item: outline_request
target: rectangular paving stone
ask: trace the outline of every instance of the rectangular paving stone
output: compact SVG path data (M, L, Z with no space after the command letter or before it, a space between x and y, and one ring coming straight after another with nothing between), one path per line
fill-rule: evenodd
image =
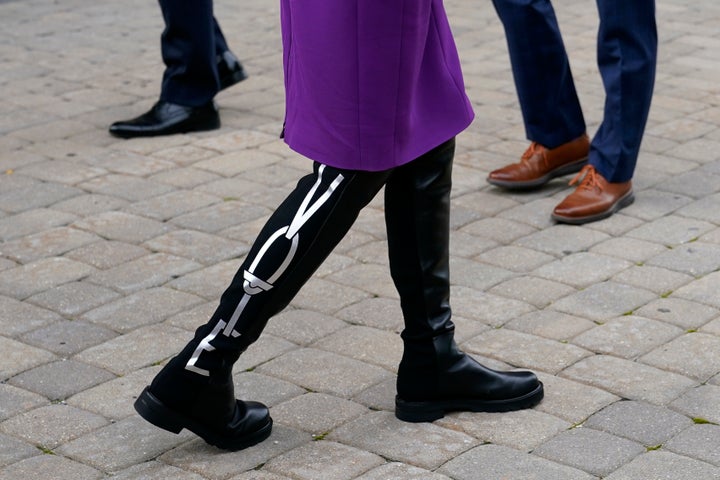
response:
M71 214L45 208L38 208L13 215L6 216L0 219L0 240L7 241L43 231L52 228L70 224L77 219L76 215Z
M538 376L544 385L544 397L541 403L533 408L574 424L580 424L593 414L616 401L620 400L620 397L601 389L556 376L539 372Z
M444 475L419 468L414 466L396 462L390 462L373 469L358 477L356 480L384 480L388 479L401 480L450 480L450 478Z
M525 333L559 341L565 342L579 334L596 326L596 323L584 318L574 316L551 310L540 310L525 314L509 322L505 325L507 328Z
M655 368L641 363L605 355L596 355L584 359L561 372L561 376L597 387L627 399L640 400L656 404L665 405L679 396L689 388L696 386L698 382L678 374Z
M469 353L475 353L500 360L514 366L537 369L552 373L556 373L590 355L589 351L574 345L566 344L516 331L505 328L488 330L460 345Z
M474 448L457 456L437 470L440 474L444 474L455 480L477 480L479 471L487 478L521 480L594 480L596 477L580 470L506 447L489 444L485 444Z
M633 359L658 347L683 334L683 330L673 325L632 315L628 315L610 320L573 338L572 343L593 352L612 355L628 359Z
M30 478L39 479L50 478L58 480L67 480L84 479L91 480L104 478L104 474L100 471L96 469L78 462L57 455L49 454L43 454L34 456L12 464L0 471L0 480L32 479Z
M86 263L102 270L108 269L142 257L148 255L150 252L144 248L128 243L113 241L104 241L87 245L73 250L67 253L65 257Z
M584 252L580 252L563 257L557 261L546 264L534 271L533 275L553 281L572 285L578 288L584 288L608 279L632 266L631 262L613 257Z
M670 295L670 297L657 299L643 306L635 312L638 315L647 318L651 318L675 325L686 330L699 328L700 326L704 325L714 318L720 317L720 310L697 302L691 301L676 297Z
M297 384L313 391L326 393L344 398L348 398L364 389L381 381L391 376L390 372L381 368L346 357L316 349L304 348L293 350L258 367L256 372L274 376Z
M348 327L347 323L335 317L301 309L288 309L270 319L264 331L275 336L283 338L291 342L301 346L307 346L338 331Z
M620 468L605 478L605 480L635 480L643 478L651 478L655 480L696 480L700 479L715 480L720 479L720 471L717 467L707 463L669 452L660 450L646 453L637 457L630 463Z
M556 225L549 228L544 229L530 235L524 236L514 241L513 245L536 250L559 257L585 251L597 244L610 238L607 234L582 227L581 228L565 225Z
M714 465L720 468L720 426L708 424L701 424L691 426L668 441L664 446L667 450L703 461Z
M431 423L409 423L398 420L390 412L375 412L358 418L331 432L327 439L341 442L359 449L369 451L388 459L407 463L427 469L434 469L445 463L454 457L477 445L478 441L472 437L460 432L440 427Z
M270 460L263 468L269 471L301 480L313 480L324 477L340 480L350 480L370 469L383 464L384 460L379 456L372 453L330 441L315 441L303 445Z
M695 388L687 390L683 395L670 404L671 407L679 412L692 418L706 420L720 425L720 387L713 385L701 385Z
M5 471L4 466L18 462L26 458L32 457L40 454L40 451L36 447L13 436L5 435L0 433L0 479L4 476L8 480L12 477L6 476L10 474ZM21 476L16 478L26 478Z
M19 299L23 299L30 296L61 284L76 281L90 275L96 270L92 267L80 262L63 258L54 257L42 259L25 265L0 272L0 293Z
M89 282L95 283L118 290L127 294L162 285L173 279L189 272L197 270L201 265L191 260L161 253L147 255L105 270L97 272L87 278Z
M58 227L34 234L22 237L5 243L2 248L3 255L16 261L21 264L25 264L42 258L59 256L71 250L100 240L100 238L92 234L68 227Z
M132 466L119 472L112 477L116 480L134 480L138 479L147 480L166 480L170 479L177 480L203 480L203 477L195 473L185 471L175 467L163 464L157 461L152 461L141 464Z
M239 257L248 251L248 247L242 243L225 239L219 236L188 230L176 230L154 238L142 245L151 250L190 259L199 263L207 265L212 265L220 261Z
M167 185L142 178L123 174L111 174L91 179L77 186L93 193L118 197L130 201L139 201L166 193L170 191L171 187Z
M135 370L158 362L178 353L190 338L187 331L161 324L142 327L103 343L87 349L77 355L73 358L107 370L117 375L125 375Z
M644 240L630 238L624 237L611 238L596 245L590 248L589 252L604 255L608 255L634 262L644 262L649 258L654 257L666 251L668 248L661 244Z
M72 440L84 434L108 424L107 420L95 414L62 404L55 404L36 409L16 416L0 424L0 430L7 433L23 439L29 443L52 450L61 444Z
M61 360L55 362L47 363L21 373L10 379L9 383L21 388L38 393L52 401L63 400L80 391L98 384L116 378L113 374L106 370L75 360Z
M73 227L91 232L106 239L130 243L142 242L163 234L173 229L171 225L155 220L128 213L116 211L99 213L95 215L83 218L74 223Z
M517 278L512 278L497 285L490 289L489 293L519 300L533 305L539 308L543 308L559 298L563 297L575 292L575 288L565 284L544 279L532 276L525 276Z
M26 302L22 302L6 296L0 295L0 330L3 335L12 337L52 323L62 318L57 313L30 304Z
M717 293L717 286L720 281L720 272L713 272L677 290L672 296L694 301L715 307L720 309L720 297Z
M159 323L169 316L193 307L204 302L201 298L194 295L163 287L141 290L98 307L82 315L83 320L112 329L117 332L128 332L142 326Z
M552 304L550 308L573 315L599 321L603 321L626 314L656 298L656 294L640 288L608 281L593 285L579 292L563 298Z
M38 348L32 347L26 344L0 336L0 349L3 353L0 357L0 381L4 381L22 372L43 364L50 362L56 358L52 353Z
M323 435L344 423L368 412L366 407L357 403L325 394L309 392L276 405L272 409L271 414L274 420L297 429L308 431L317 436Z
M492 327L499 327L520 316L536 310L537 309L528 303L460 286L452 288L452 306L453 312L456 316L479 321Z
M533 454L560 463L574 467L600 477L605 476L646 451L641 444L603 432L583 427L579 427L564 432L550 440L534 450Z
M378 366L390 371L396 372L402 356L403 346L400 336L396 333L369 327L357 326L352 326L333 333L313 344L313 348L317 348L353 358L359 361Z
M652 265L684 273L694 277L700 277L710 273L720 268L720 245L716 245L699 241L677 246L649 259L646 265Z
M197 438L171 450L166 448L167 452L158 457L161 462L186 470L197 473L206 478L227 478L260 468L272 459L311 441L310 433L303 432L278 424L274 424L272 432L269 438L257 445L235 452L224 451L211 446Z
M643 362L661 369L676 372L688 377L705 381L720 371L720 358L717 354L720 349L720 336L696 332L692 332L678 337L664 345L659 346L639 359Z
M52 310L66 317L74 317L86 311L118 298L121 295L110 289L87 282L76 282L68 283L54 287L34 295L28 298L27 302Z
M645 402L629 401L618 401L595 414L586 421L583 426L603 431L635 441L649 447L656 447L663 444L676 435L693 425L691 419L667 408L654 405Z
M193 435L186 431L176 435L156 427L138 416L133 416L93 431L60 446L55 451L59 454L106 472L119 471L132 465L153 459L164 452L188 440Z

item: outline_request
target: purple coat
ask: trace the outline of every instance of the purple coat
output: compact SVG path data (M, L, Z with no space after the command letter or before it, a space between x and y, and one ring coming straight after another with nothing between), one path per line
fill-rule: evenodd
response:
M294 150L318 162L343 169L380 171L407 163L461 132L472 122L473 112L466 95L457 51L441 0L281 0L281 15L286 95L285 141Z

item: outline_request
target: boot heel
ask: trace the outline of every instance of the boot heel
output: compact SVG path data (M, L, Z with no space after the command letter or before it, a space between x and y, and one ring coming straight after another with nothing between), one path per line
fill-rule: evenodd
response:
M400 420L413 423L428 422L432 422L445 416L445 409L432 402L408 402L396 397L396 403L395 416Z
M175 434L179 434L184 427L177 417L170 411L153 395L149 391L147 386L134 403L134 407L138 414L151 424Z

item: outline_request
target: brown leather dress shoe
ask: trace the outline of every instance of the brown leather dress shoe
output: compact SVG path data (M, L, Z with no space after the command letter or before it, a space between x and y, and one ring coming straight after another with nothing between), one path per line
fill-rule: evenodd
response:
M552 149L548 149L534 141L521 157L521 161L493 171L487 176L487 181L492 184L503 188L519 190L536 188L542 186L555 177L577 172L586 164L590 146L588 135L584 134L576 139Z
M599 220L610 216L619 210L633 203L634 199L631 181L619 183L610 183L591 165L587 165L571 180L570 186L581 180L575 191L569 195L559 204L555 208L552 215L553 219L559 222L579 225Z

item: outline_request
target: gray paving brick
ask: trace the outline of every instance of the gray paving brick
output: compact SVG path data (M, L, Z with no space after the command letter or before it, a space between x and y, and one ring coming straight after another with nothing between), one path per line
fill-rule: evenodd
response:
M523 273L532 271L556 259L551 255L527 248L520 247L512 245L506 245L488 250L480 254L477 258L486 263L514 271ZM452 248L451 251L456 252Z
M612 238L595 245L589 251L596 254L612 256L634 262L644 262L649 258L654 257L666 251L667 247L658 243L626 237L621 237L617 238Z
M264 331L273 335L281 337L300 346L307 346L323 338L347 327L347 323L332 316L325 315L315 312L299 309L287 310L272 318ZM368 313L372 312L372 308L364 308ZM397 304L397 301L392 301L393 304Z
M493 413L458 413L450 415L436 422L437 425L454 430L461 431L484 442L511 447L520 451L530 452L547 440L572 426L570 422L545 413L533 410L522 410L503 414Z
M149 180L128 175L118 174L111 174L89 180L78 185L80 187L93 193L117 197L134 202L143 200L169 192L172 188L167 185Z
M311 441L311 435L280 425L273 425L273 430L271 436L263 442L257 445L238 452L227 452L208 445L199 439L195 439L165 453L159 457L160 461L188 471L196 472L207 478L226 478L257 469L272 459Z
M403 320L400 306L400 302L394 299L382 298L368 298L348 306L336 312L333 316L343 320L351 324L367 326L392 331L400 332L403 327Z
M304 480L311 480L324 477L342 480L348 480L354 478L372 468L380 465L385 462L380 456L358 449L330 441L316 441L301 446L269 461L263 468L280 474Z
M643 402L631 401L620 401L610 405L601 411L595 414L586 421L584 426L603 431L635 441L649 447L656 447L663 444L673 437L692 425L692 419L668 409Z
M665 323L636 316L626 316L614 319L585 332L572 339L572 343L591 351L598 353L607 354L629 359L633 359L683 334L683 329Z
M91 244L74 250L65 255L68 258L83 262L102 270L112 268L139 258L148 255L149 251L139 246L127 243L114 241L105 241Z
M15 336L34 329L53 323L61 318L58 314L5 296L0 295L0 330L7 336Z
M674 292L674 296L694 301L715 307L720 309L720 298L717 294L717 282L720 278L720 272L713 272L692 283L681 288Z
M696 277L700 277L712 272L720 268L720 245L716 245L702 242L692 242L685 245L681 245L666 251L648 260L647 264L662 267Z
M452 299L451 304L455 315L461 317L471 320L476 320L493 327L500 327L515 318L535 310L535 307L525 302L507 298L479 291L465 287L457 286L451 290Z
M64 258L53 257L39 260L26 265L0 272L0 292L9 296L21 299L64 283L72 282L86 277L94 272L94 268L85 264Z
M287 477L275 474L276 473L267 472L263 470L258 470L256 469L231 477L230 480L292 480Z
M567 341L579 334L596 326L596 323L584 318L574 316L551 310L541 310L528 313L508 322L506 325L510 329L526 333L560 341Z
M393 298L397 298L397 292L391 279L389 271L385 266L369 264L361 264L359 265L353 265L341 271L329 275L324 277L329 281L366 291L376 296Z
M584 359L563 371L561 375L567 378L592 385L627 399L640 400L657 404L666 404L676 398L689 388L695 386L697 382L683 376L648 366L643 364L606 355L596 355Z
M21 388L38 393L51 400L63 400L80 391L98 384L116 378L113 374L107 371L85 363L73 360L62 360L48 363L26 371L10 379L8 383Z
M272 375L297 384L312 391L328 393L343 398L347 398L370 386L388 378L391 374L382 368L365 364L353 359L328 352L315 349L304 348L292 351L257 368L258 373Z
M18 415L0 424L0 430L11 435L21 438L29 443L51 449L91 431L106 425L108 421L102 417L67 405L57 404L43 407Z
M701 198L681 208L676 212L680 215L713 222L716 224L720 221L720 194L716 194ZM711 178L716 182L718 181L717 174Z
M269 334L264 334L259 340L254 343L243 353L238 361L235 365L235 369L239 371L246 370L252 370L258 366L282 355L287 352L299 349L296 345L281 338L275 337Z
M86 311L118 298L121 295L107 288L92 284L87 282L80 281L65 284L54 287L34 295L28 298L27 302L38 305L45 308L53 310L66 317L75 317Z
M71 228L65 227L59 227L27 236L5 243L2 248L2 253L9 258L23 264L31 262L43 258L61 255L71 250L99 240L97 236Z
M687 429L681 432L676 436L668 441L664 446L667 450L683 455L698 459L716 466L720 466L720 426L708 424L694 425Z
M260 218L266 220L268 212L267 208L242 202L237 200L241 195L237 192L217 192L208 185L208 192L223 196L224 201L174 218L170 222L179 227L213 233Z
M13 215L11 215L0 219L0 240L5 241L44 231L49 228L67 225L76 220L76 216L70 213L65 213L54 210L43 208L38 208Z
M557 299L575 292L574 288L565 284L531 276L522 276L524 277L513 278L495 286L488 290L490 293L516 299L530 304L540 308L548 305Z
M336 332L316 342L312 347L332 352L341 355L347 356L356 360L381 367L387 370L395 372L402 356L403 346L400 336L395 333L368 327L358 326L352 326Z
M693 281L693 277L689 275L662 268L644 265L640 266L634 266L623 271L612 277L613 281L630 285L645 289L662 295L666 295L676 289Z
M24 478L52 478L58 480L76 480L80 478L91 480L102 478L104 477L103 473L94 468L72 460L59 456L50 454L34 456L13 464L0 471L0 480L14 480Z
M174 191L129 205L126 210L131 213L161 221L165 221L177 216L220 202L222 200L216 196L194 190L179 190Z
M644 452L645 448L641 444L634 442L596 430L579 427L563 432L534 450L534 454L553 461L571 466L598 476L605 476Z
M26 390L15 387L6 383L0 383L0 422L10 418L16 415L37 407L48 404L48 400L42 396Z
M4 211L11 213L17 213L29 211L39 208L48 207L57 202L78 196L82 193L81 190L63 185L54 183L47 183L37 188L23 189L14 189L8 192L0 193L0 202Z
M701 385L695 388L687 390L683 395L670 404L672 408L694 419L716 423L720 423L720 387L713 385Z
M121 208L130 202L126 200L111 196L96 194L88 194L71 198L57 203L53 205L53 209L80 216L85 216L97 214Z
M382 480L390 478L397 480L449 480L449 477L413 466L396 462L390 462L373 469L358 477L357 480Z
M270 407L280 404L307 393L307 390L298 386L293 383L275 378L268 375L259 374L252 371L244 371L234 375L235 388L236 396L241 399L258 401Z
M695 329L705 324L710 320L720 315L720 311L713 307L671 296L667 298L661 298L647 304L636 311L636 314L647 318L651 318L676 325L684 329Z
M62 445L56 449L57 453L98 469L107 472L117 471L138 463L147 461L156 458L159 454L188 440L193 435L186 431L178 435L173 434L153 426L138 416L133 416L93 431Z
M135 414L133 403L142 390L148 385L161 368L157 366L151 366L130 373L81 391L66 400L66 404L94 413L111 420L118 420Z
M697 379L704 382L720 371L720 359L717 354L720 349L720 337L714 335L693 332L678 337L664 345L659 346L639 359L642 362L662 369L679 373L688 377Z
M55 356L49 352L25 344L14 340L8 339L4 337L0 337L0 350L3 354L0 358L0 381L4 381L22 372L27 370L54 360Z
M488 444L479 446L456 457L437 471L457 480L477 480L479 471L488 478L493 478L513 480L592 480L596 477L577 469L546 460L537 456L522 452L506 447Z
M395 407L396 385L396 377L391 377L356 394L351 400L362 404L373 410L394 411Z
M541 403L534 408L538 411L546 413L575 424L580 424L593 414L610 404L620 399L618 396L601 389L556 376L539 372L538 376L543 383L545 395Z
M566 256L557 261L546 264L533 272L534 275L553 281L566 283L579 288L583 288L603 281L631 267L631 263L617 258L582 252Z
M331 314L347 306L355 303L361 300L371 297L371 294L352 287L345 286L322 279L315 278L308 281L292 301L291 306L299 308L317 311L322 313Z
M26 458L35 456L40 454L40 452L36 447L11 436L0 434L0 479L3 475L7 475L1 467L18 462ZM14 477L17 478L24 478L22 477Z
M536 229L528 225L510 220L491 217L482 219L471 223L459 230L463 233L479 237L487 240L491 240L500 244L508 244L520 238L530 235L536 231Z
M514 245L537 250L557 257L582 252L590 248L594 245L610 238L607 234L586 228L580 227L580 228L563 225L556 225L551 227L530 235L525 236L513 242Z
M628 313L654 299L656 295L646 290L609 281L593 285L586 289L561 299L551 305L551 308L569 314L594 320L602 321Z
M219 300L220 296L229 285L241 265L241 261L237 259L231 259L207 267L194 269L188 273L174 275L175 279L167 283L169 287L197 295L212 301L215 305Z
M145 289L109 302L82 315L83 320L106 327L118 332L128 332L142 326L159 323L169 316L178 313L201 303L202 299L194 295L163 287Z
M317 436L322 436L342 424L368 412L366 407L357 403L325 394L309 392L274 406L271 412L273 419L278 422L300 430L308 431Z
M590 352L576 346L537 337L505 328L488 330L460 345L470 353L476 353L500 360L519 367L537 369L548 372L556 373L592 354Z
M476 445L477 441L468 435L427 423L406 423L398 420L389 412L375 412L361 417L340 427L332 432L327 439L341 442L354 447L369 451L391 460L411 463L422 468L434 469L459 454Z
M159 286L179 276L198 269L201 265L190 260L162 253L157 253L144 256L108 269L94 273L88 277L88 281L119 290L126 294L149 288Z
M115 211L110 212L104 212L78 220L72 225L76 228L88 231L107 239L130 243L141 242L163 234L172 229L170 225L151 219L123 212Z
M605 480L639 480L649 478L656 480L694 480L699 479L716 480L720 478L720 470L710 464L664 451L652 451L636 457L633 461L607 476Z
M133 466L123 470L114 475L113 478L117 480L165 480L169 479L178 480L202 480L203 477L195 473L185 471L175 467L165 465L157 461L149 462Z
M663 217L643 225L627 233L630 237L651 241L658 239L662 239L663 243L668 246L673 246L686 243L713 229L713 225L705 221L681 217L674 215Z

